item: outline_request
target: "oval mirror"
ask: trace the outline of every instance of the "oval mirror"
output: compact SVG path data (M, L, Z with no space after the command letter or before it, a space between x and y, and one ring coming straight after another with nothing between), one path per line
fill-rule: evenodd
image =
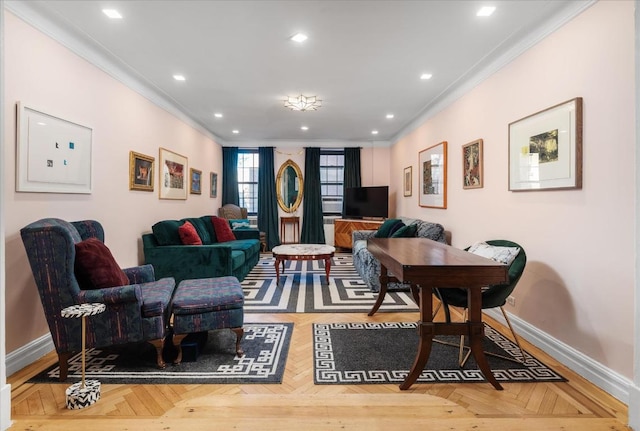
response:
M282 210L289 213L296 211L302 201L303 193L303 179L301 171L296 163L289 159L280 167L276 180L277 196L279 205Z

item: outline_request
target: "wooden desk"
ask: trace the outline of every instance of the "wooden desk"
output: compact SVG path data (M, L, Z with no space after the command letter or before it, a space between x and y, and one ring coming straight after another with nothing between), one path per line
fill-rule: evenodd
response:
M497 381L490 368L483 350L482 343L484 332L481 309L482 301L480 289L484 286L508 282L508 266L425 238L373 238L368 240L368 251L381 262L381 292L387 288L387 283L396 279L410 284L419 288L420 321L418 322L419 342L418 351L411 370L399 389L406 390L417 380L429 359L434 335L464 335L469 337L470 348L479 368L490 383L499 391L503 388ZM434 287L443 288L466 288L468 297L468 320L464 322L432 322L432 291ZM387 271L391 272L395 277L389 277Z
M282 244L287 244L286 239L285 241L286 235L286 225L291 224L293 228L293 236L294 240L293 243L299 242L300 234L300 227L299 220L300 220L299 216L286 216L280 218L280 236Z

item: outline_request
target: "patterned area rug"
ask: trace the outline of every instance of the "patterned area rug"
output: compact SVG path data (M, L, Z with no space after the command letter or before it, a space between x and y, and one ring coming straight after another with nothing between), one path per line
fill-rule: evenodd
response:
M276 285L275 260L271 254L263 253L259 262L243 281L242 286L245 293L245 313L276 313L369 312L378 295L369 289L354 269L351 253L336 253L332 261L328 285L323 261L285 261L285 271L280 273L280 285ZM388 292L379 312L419 311L413 300L410 291L404 292Z
M313 324L314 346L314 380L316 384L346 384L399 383L403 382L411 367L417 351L418 341L416 323L388 322L390 323L345 323ZM473 358L469 359L463 369L458 366L458 348L434 342L428 362L416 383L457 383L486 381ZM524 382L567 381L528 353L524 351L524 362L519 363L490 356L486 357L497 380L501 382ZM485 324L484 351L520 359L522 355L516 345L490 326ZM459 338L454 336L438 336L437 338L454 344L459 342Z
M293 327L293 323L244 324L244 335L242 343L245 354L241 359L235 355L235 335L229 330L210 331L191 338L191 342L186 347L183 341L183 363L174 366L171 363L176 351L170 348L165 350L166 369L161 370L156 367L156 357L155 348L148 343L142 343L105 349L89 349L86 355L86 379L96 379L105 384L242 384L257 383L264 384L281 383L285 367ZM34 383L58 383L59 368L56 364L28 381ZM81 354L76 354L69 362L69 377L65 385L81 380Z

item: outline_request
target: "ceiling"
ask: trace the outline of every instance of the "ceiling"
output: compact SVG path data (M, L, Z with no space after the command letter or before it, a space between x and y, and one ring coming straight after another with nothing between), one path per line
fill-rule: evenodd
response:
M379 141L393 141L409 131L419 121L449 101L454 100L463 88L469 88L591 3L587 1L538 0L486 1L172 1L167 0L23 1L6 1L10 11L26 7L61 27L110 61L103 69L123 70L199 127L209 132L223 144L315 141L341 143ZM287 95L317 95L323 106L314 112L297 112L285 108L283 102ZM486 5L497 6L491 17L476 17L477 9ZM102 8L118 9L123 18L115 20L104 16ZM304 32L309 38L301 45L288 39L297 32ZM433 74L430 80L420 80L422 73ZM187 79L181 82L172 77L177 73ZM215 118L213 113L223 113L223 118Z

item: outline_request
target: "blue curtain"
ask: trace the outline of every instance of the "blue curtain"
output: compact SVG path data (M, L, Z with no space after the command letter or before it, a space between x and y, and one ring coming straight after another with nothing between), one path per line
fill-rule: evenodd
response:
M223 162L222 183L222 205L229 204L239 205L238 178L237 172L238 152L238 147L222 147Z
M361 187L361 149L358 147L354 148L344 148L344 174L343 185L344 189L352 187ZM342 215L345 213L345 203L343 199Z
M320 183L320 148L305 148L305 164L303 210L303 218L301 234L301 243L310 243L325 244L325 239L323 222L322 201Z
M274 169L274 147L259 147L258 194L258 215L257 217L258 227L261 232L265 232L267 241L267 249L270 250L274 247L280 244L278 228L278 209Z

